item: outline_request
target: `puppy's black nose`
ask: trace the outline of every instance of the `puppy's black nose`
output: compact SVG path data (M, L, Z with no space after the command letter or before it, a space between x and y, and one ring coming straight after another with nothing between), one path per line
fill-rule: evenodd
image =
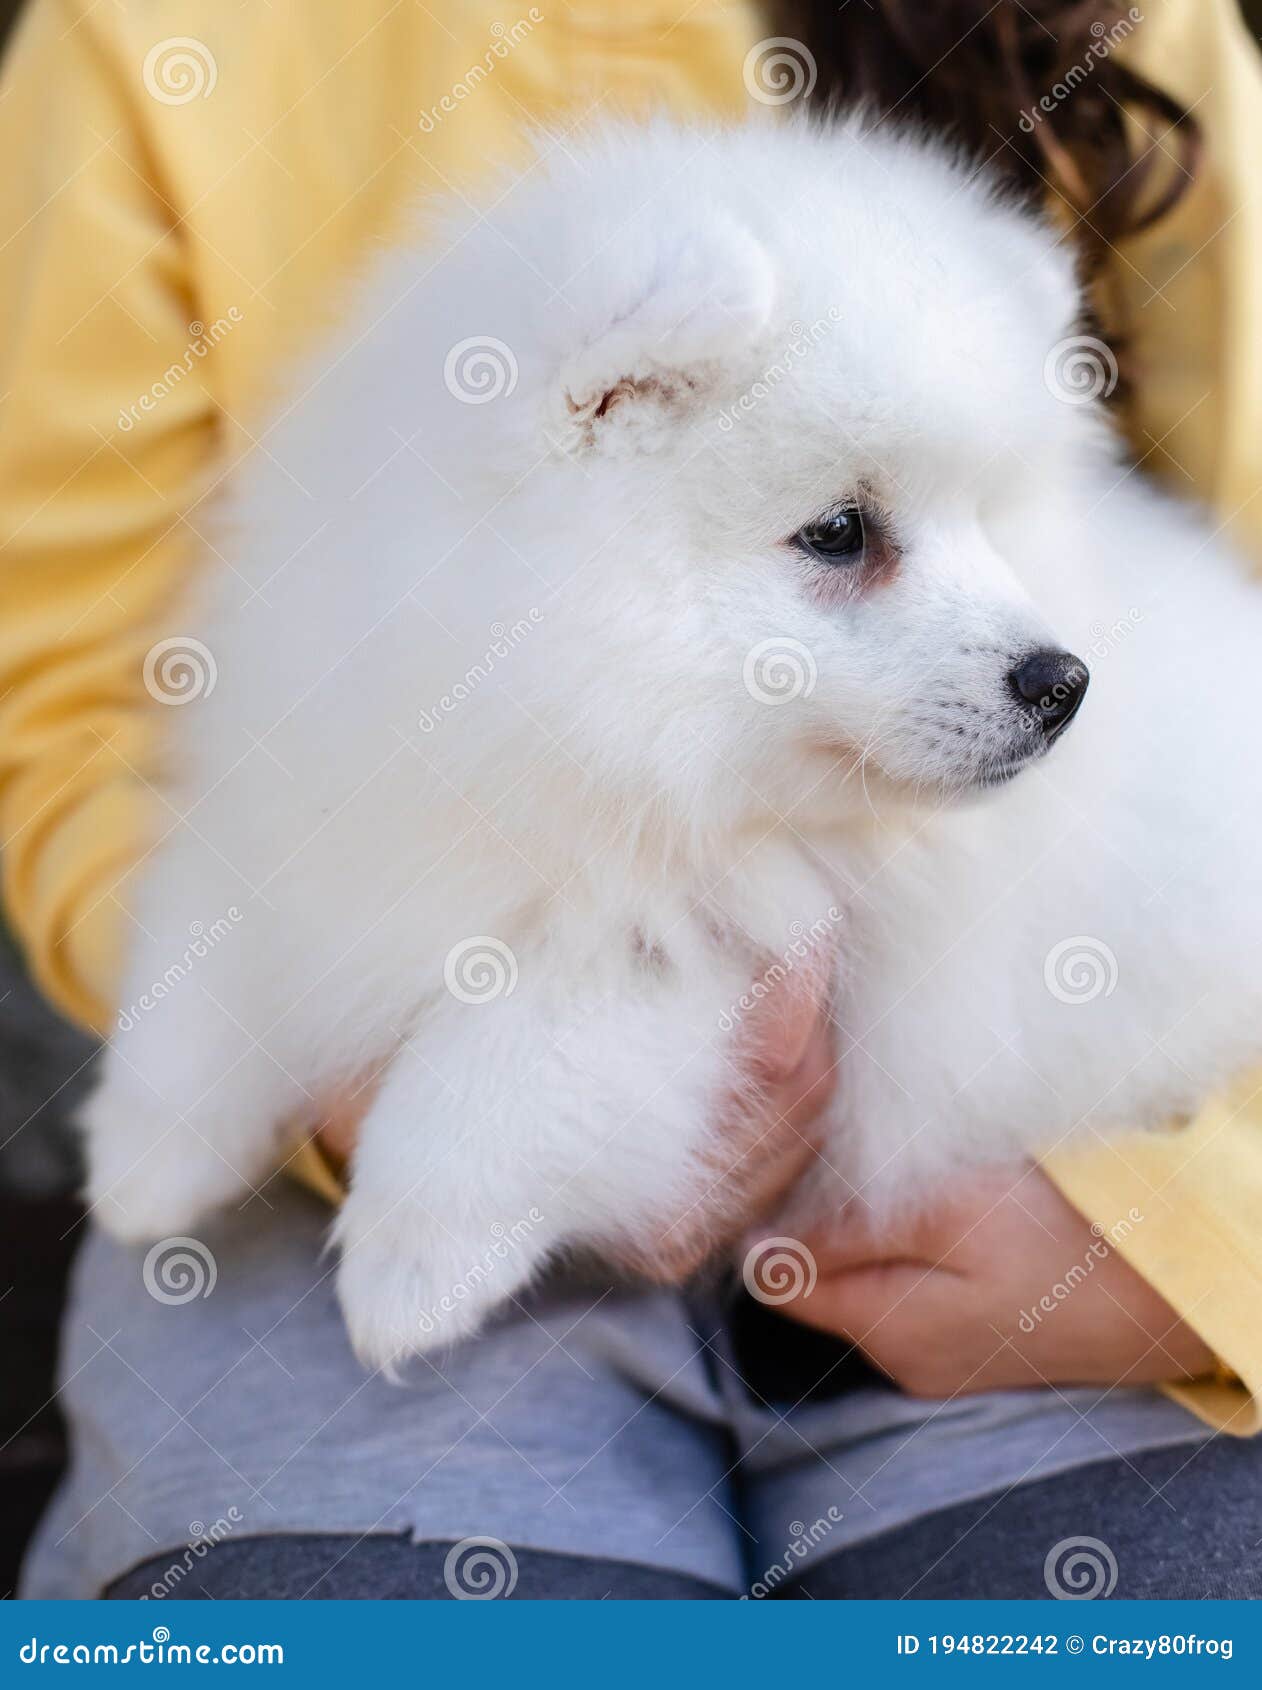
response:
M1084 663L1071 653L1052 649L1040 649L1028 655L1009 673L1008 682L1015 696L1025 708L1033 724L1037 725L1050 741L1063 732L1077 711L1087 690L1089 673Z

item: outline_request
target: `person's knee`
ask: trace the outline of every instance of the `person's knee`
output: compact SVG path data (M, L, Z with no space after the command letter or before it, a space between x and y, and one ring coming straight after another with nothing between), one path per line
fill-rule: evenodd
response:
M1108 1598L1151 1600L1262 1598L1262 1565L1256 1557L1257 1521L1262 1502L1262 1443L1216 1438L1094 1463L938 1511L823 1559L778 1592L787 1599L1003 1599Z

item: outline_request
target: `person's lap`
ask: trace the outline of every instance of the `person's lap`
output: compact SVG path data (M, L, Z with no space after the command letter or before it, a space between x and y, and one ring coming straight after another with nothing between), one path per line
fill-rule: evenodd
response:
M1200 1444L1168 1446L1090 1464L941 1510L809 1567L782 1592L787 1596L817 1599L1019 1599L1023 1598L1256 1599L1262 1595L1262 1570L1257 1553L1262 1492L1262 1449L1250 1441L1221 1437Z
M1244 1442L1218 1439L1191 1447L1176 1445L1097 1462L943 1509L797 1569L791 1556L752 1585L751 1596L811 1600L1024 1598L1257 1599L1262 1593L1262 1570L1255 1555L1261 1471L1258 1452ZM383 1599L712 1600L730 1598L730 1590L665 1568L521 1549L497 1542L418 1544L403 1536L300 1536L222 1542L188 1572L173 1595L190 1598ZM131 1599L167 1589L171 1558L159 1556L131 1571L105 1592L112 1599Z
M834 1580L828 1594L872 1594L848 1569L894 1548L882 1594L939 1576L928 1563L952 1564L932 1526L965 1534L976 1549L1013 1528L1002 1500L979 1517L953 1515L1020 1484L1031 1498L1092 1463L1154 1494L1138 1453L1175 1444L1189 1474L1220 1457L1187 1415L1152 1392L1027 1392L917 1404L778 1318L742 1335L713 1299L557 1280L511 1310L477 1342L412 1362L397 1386L366 1374L349 1351L332 1291L330 1259L320 1256L328 1212L301 1192L286 1190L203 1233L215 1279L206 1296L163 1285L160 1262L93 1237L82 1252L65 1340L63 1395L75 1434L72 1471L43 1526L26 1574L24 1595L158 1594L461 1595L462 1564L495 1584L495 1556L511 1558L513 1597L793 1595L804 1575ZM1037 1596L1055 1508L1034 1522L1022 1565L1038 1565ZM1261 1488L1257 1460L1236 1455L1233 1483ZM1108 1537L1084 1500L1078 1535ZM1205 1487L1179 1481L1184 1514ZM1144 1511L1155 1524L1169 1511L1158 1496Z
M743 1561L732 1536L721 1406L681 1305L673 1295L566 1284L519 1304L478 1341L414 1360L398 1385L366 1372L350 1351L333 1291L333 1259L323 1253L329 1211L304 1192L276 1184L270 1214L259 1203L202 1231L216 1271L209 1294L171 1303L153 1264L145 1287L144 1254L89 1236L76 1267L63 1341L61 1399L71 1423L75 1459L28 1558L24 1589L31 1595L89 1593L170 1547L181 1566L191 1539L196 1565L209 1541L293 1534L398 1536L443 1543L486 1535L524 1548L662 1567L739 1590Z

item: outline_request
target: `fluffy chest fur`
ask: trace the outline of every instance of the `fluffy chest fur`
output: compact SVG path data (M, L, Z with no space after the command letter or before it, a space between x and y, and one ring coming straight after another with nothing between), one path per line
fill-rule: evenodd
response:
M1256 1055L1262 910L1249 862L1262 796L1238 732L1262 627L1253 597L1205 530L1118 465L1093 410L1055 382L1054 355L1076 336L1073 273L1054 239L956 163L911 141L840 130L682 131L663 126L551 150L485 214L423 229L349 308L346 332L307 368L224 504L217 551L181 621L219 680L168 718L173 826L143 885L121 1024L87 1115L101 1218L127 1238L176 1233L265 1177L301 1125L348 1075L380 1074L338 1229L341 1293L356 1344L374 1364L460 1336L557 1252L574 1245L648 1252L668 1217L721 1201L710 1129L716 1100L740 1081L741 1005L760 980L833 957L842 1083L824 1159L802 1202L912 1204L961 1167L1033 1154L1071 1133L1161 1122ZM230 922L175 988L156 993L191 931ZM1027 683L1033 667L1082 692L1081 658L1094 674L1081 717Z

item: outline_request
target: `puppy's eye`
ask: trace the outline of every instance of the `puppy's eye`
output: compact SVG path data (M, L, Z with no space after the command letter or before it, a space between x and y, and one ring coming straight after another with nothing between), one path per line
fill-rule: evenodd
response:
M862 515L858 507L846 507L814 520L801 528L793 537L793 543L820 561L831 564L848 565L860 560L864 552L865 538Z

